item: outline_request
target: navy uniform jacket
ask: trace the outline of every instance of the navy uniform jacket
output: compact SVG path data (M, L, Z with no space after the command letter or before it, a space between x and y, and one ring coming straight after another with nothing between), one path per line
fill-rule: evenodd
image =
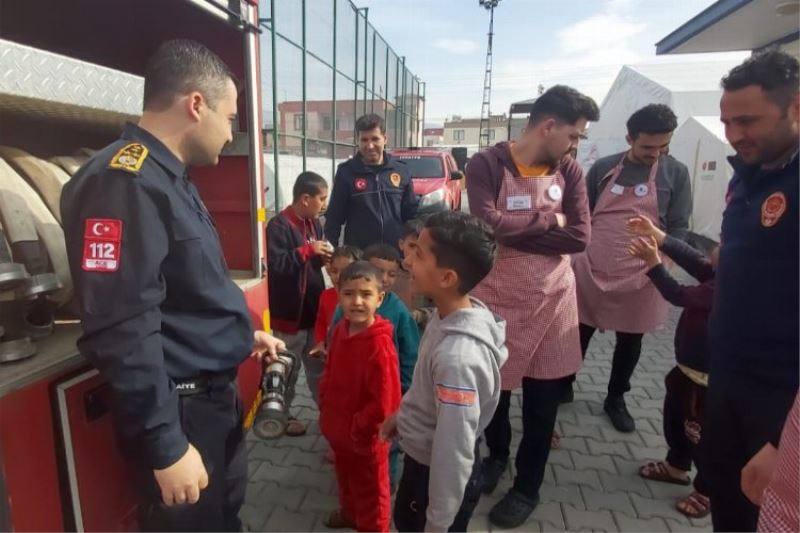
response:
M789 163L781 168L766 171L753 166L745 166L737 158L730 158L735 173L730 183L727 198L728 204L723 216L719 267L716 276L716 288L709 330L711 351L710 376L712 382L736 377L759 383L766 387L797 390L800 367L798 360L799 285L798 278L800 248L798 226L800 219L798 184L798 157L796 153Z
M344 244L363 248L376 243L386 243L398 248L403 225L416 215L418 201L414 192L410 174L405 163L396 159L385 153L383 166L366 166L359 154L351 159L341 163L338 167L326 216L325 236L334 246L338 245L342 225L345 224Z
M115 425L128 446L134 444L145 463L156 470L170 466L185 453L188 444L180 423L175 380L235 369L251 350L254 336L243 294L230 278L213 223L194 185L187 178L185 166L157 139L134 124L128 124L121 139L96 153L63 188L61 205L69 262L79 300L84 335L77 341L81 353L97 368L112 388Z

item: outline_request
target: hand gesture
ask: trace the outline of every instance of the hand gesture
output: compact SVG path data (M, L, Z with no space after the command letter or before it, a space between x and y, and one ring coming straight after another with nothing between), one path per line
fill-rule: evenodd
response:
M326 353L324 340L320 342L313 346L309 352L309 355L316 358L320 357L324 357Z
M770 443L766 443L750 460L741 471L741 489L745 496L755 505L760 506L763 498L763 494L771 479L775 469L777 461L777 449Z
M324 261L331 257L333 251L331 245L326 241L322 240L312 241L311 246L314 254L323 258Z
M395 439L398 435L396 420L396 413L386 419L383 423L379 432L380 438L385 441L390 441Z
M254 343L253 352L249 355L259 360L259 361L265 358L270 362L278 357L278 352L286 350L285 342L263 331L255 331L254 336Z
M658 245L654 237L650 236L648 237L638 237L632 240L628 248L629 254L640 259L641 259L651 268L661 263L658 251Z
M627 228L634 236L651 237L655 238L658 246L662 246L666 234L659 228L646 216L634 216L627 221Z
M200 455L195 447L190 444L187 451L177 462L167 468L154 470L154 476L159 486L164 504L169 506L187 503L194 504L199 500L201 490L205 489L209 482L208 475Z

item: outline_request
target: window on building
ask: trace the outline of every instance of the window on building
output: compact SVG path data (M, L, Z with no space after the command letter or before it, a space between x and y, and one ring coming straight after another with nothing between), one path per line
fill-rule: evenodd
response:
M453 131L453 137L454 141L461 141L465 140L465 130L461 129L458 129Z
M328 115L323 115L322 118L323 127L323 131L331 131L332 129L332 116Z
M304 128L304 115L301 113L297 113L299 114L294 114L293 119L293 124L294 128L292 128L296 131L302 131Z
M491 141L495 139L495 131L494 129L490 129L489 131L488 129L488 139Z

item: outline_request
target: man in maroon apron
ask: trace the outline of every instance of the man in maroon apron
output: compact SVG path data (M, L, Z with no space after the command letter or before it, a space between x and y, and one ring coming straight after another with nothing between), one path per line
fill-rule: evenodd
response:
M688 168L666 153L677 122L675 115L666 105L651 104L635 112L627 121L629 151L597 160L587 175L587 186L592 218L592 239L585 253L576 256L573 264L577 285L581 347L584 354L596 329L616 331L616 342L611 373L604 408L616 429L623 432L635 431L635 423L628 411L623 396L630 388L630 379L640 357L643 334L661 328L666 321L668 306L646 275L647 268L643 261L630 255L626 249L631 237L627 229L627 222L632 216L643 215L655 220L671 237L685 239L692 206Z
M467 187L471 212L493 227L498 244L498 253L493 271L471 293L507 321L507 343L509 358L501 370L502 388L501 399L492 421L485 432L490 455L483 463L484 493L493 491L509 460L511 437L509 410L511 391L521 387L523 391L523 435L516 457L516 475L513 488L490 512L490 521L499 527L512 528L524 523L537 505L559 402L569 384L569 379L581 366L575 283L568 254L582 252L589 240L589 212L582 171L574 160L566 156L582 137L588 121L596 121L599 115L595 101L568 87L555 85L536 100L526 130L517 142L499 144L474 156L468 166Z

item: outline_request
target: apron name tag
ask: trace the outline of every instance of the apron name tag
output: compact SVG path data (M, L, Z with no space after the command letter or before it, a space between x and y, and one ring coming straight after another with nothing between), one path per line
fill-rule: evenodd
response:
M507 210L511 211L516 210L532 209L532 199L530 195L527 196L511 196L507 197Z
M615 184L610 190L611 193L617 195L622 195L624 191L624 187L618 184Z

